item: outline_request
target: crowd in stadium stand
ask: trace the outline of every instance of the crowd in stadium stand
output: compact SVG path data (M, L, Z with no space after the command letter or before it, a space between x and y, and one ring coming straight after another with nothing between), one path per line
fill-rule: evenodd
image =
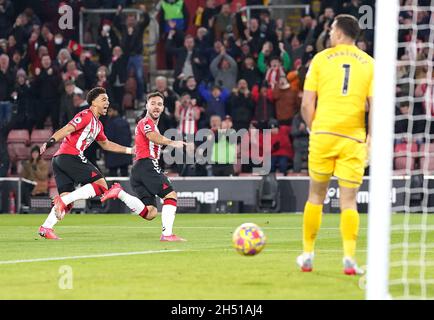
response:
M432 136L434 132L434 122L430 121L434 113L434 73L432 69L434 58L432 51L432 38L430 38L430 27L434 21L434 13L427 10L414 11L414 6L426 7L432 5L430 0L414 1L401 1L401 6L407 6L409 10L401 10L399 18L400 27L399 34L399 41L397 73L397 83L396 94L399 100L396 106L395 135L395 154L394 165L395 173L402 174L408 174L408 170L413 170L424 167L424 155L421 157L412 155L409 153L418 153L433 152L434 148ZM429 161L426 169L430 171L434 170Z
M268 9L252 10L250 21L240 8L247 5L283 4L281 1L253 0L225 1L214 0L198 1L195 7L182 0L160 0L159 24L160 28L160 42L165 68L174 70L174 80L159 75L151 84L144 72L143 58L144 54L143 35L150 22L150 5L146 10L140 1L114 0L85 0L67 1L73 8L76 22L81 8L114 8L116 13L89 16L85 24L85 41L97 43L96 49L84 49L79 45L78 30L60 30L57 23L59 18L58 7L64 3L60 1L22 1L0 0L0 125L2 130L1 149L6 150L6 138L11 129L34 129L51 128L55 131L67 123L77 112L86 108L85 94L93 86L104 86L109 93L112 109L104 122L106 134L111 140L126 144L132 143L125 108L143 109L145 93L155 89L164 94L166 108L159 125L161 133L170 128L177 128L185 137L202 128L209 128L215 132L246 129L248 133L255 129L272 129L272 170L285 174L306 172L308 133L299 112L304 78L314 54L330 46L329 33L333 17L344 12L361 18L360 6L367 5L373 6L375 1L350 0L298 1L284 1L284 4L311 4L310 14L301 14L299 28L294 28L284 19L274 19ZM213 167L190 165L166 168L175 170L182 175L228 175L252 171L252 164L240 166L234 165L239 149L229 144L227 139L219 139L214 149L229 150L229 156L222 159L215 157L217 164ZM102 156L95 145L85 154L94 164L101 157L109 175L127 175L131 159L109 155ZM365 29L356 45L372 55L374 29ZM423 60L429 49L400 48L399 60L410 59L409 54L415 54ZM0 156L0 175L15 174L13 166L3 151ZM420 110L409 110L409 106L401 103L396 113L423 112L423 108L434 108L420 104ZM122 12L127 6L141 9L140 19ZM420 12L416 18L417 24L429 23L431 13ZM417 86L415 95L423 96L433 88L422 84ZM399 18L402 24L414 23L410 12L403 12ZM412 30L402 30L399 39L411 43ZM415 78L422 78L428 75L427 67L417 67ZM409 77L409 66L399 67L400 77ZM421 32L416 35L418 42L427 42L429 34ZM406 123L397 121L396 132L406 132ZM401 95L409 95L408 86L400 85L397 89ZM415 1L401 1L402 6Z

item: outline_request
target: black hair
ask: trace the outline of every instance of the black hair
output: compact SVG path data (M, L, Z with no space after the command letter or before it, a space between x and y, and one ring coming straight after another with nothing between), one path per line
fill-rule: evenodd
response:
M356 40L359 36L361 31L358 20L353 16L348 14L342 14L335 17L336 25L336 27L340 29L344 34L354 40Z
M105 88L101 87L96 87L92 89L87 93L86 100L89 105L92 105L92 102L101 94L106 94L106 92Z

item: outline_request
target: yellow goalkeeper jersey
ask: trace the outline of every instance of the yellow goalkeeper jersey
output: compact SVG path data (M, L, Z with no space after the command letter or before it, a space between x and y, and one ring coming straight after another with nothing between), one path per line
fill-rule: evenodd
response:
M304 90L313 91L317 93L317 105L312 127L312 133L329 133L341 135L353 138L364 142L366 138L365 119L365 113L367 97L371 97L373 89L374 59L364 52L353 45L340 45L323 51L314 56L305 80Z

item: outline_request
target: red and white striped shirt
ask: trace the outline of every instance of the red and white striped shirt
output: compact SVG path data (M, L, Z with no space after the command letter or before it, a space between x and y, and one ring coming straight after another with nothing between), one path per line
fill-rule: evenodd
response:
M63 154L78 155L82 155L85 150L89 147L92 142L97 141L103 141L108 140L104 133L103 126L99 119L94 116L90 109L86 109L75 116L69 123L70 124L75 127L76 131L75 131L64 138L61 145L59 149L54 156Z
M161 150L161 145L156 144L151 141L147 138L146 134L150 132L155 132L160 133L158 128L155 124L154 121L146 116L146 117L139 121L136 127L135 132L136 156L136 160L147 158L155 159L159 159Z
M196 120L196 115L201 112L200 111L198 107L194 106L187 107L181 106L179 115L180 115L179 125L178 130L181 134L194 134L197 132L198 128L198 120Z

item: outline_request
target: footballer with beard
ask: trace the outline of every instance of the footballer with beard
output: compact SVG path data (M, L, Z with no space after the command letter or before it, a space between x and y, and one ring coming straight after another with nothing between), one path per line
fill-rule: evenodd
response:
M187 241L173 233L173 227L177 206L177 196L168 177L163 173L159 164L159 160L162 146L171 146L175 148L182 148L188 144L183 141L178 141L169 139L161 135L157 127L159 119L164 109L164 96L158 92L148 93L146 107L147 113L145 117L138 122L135 132L135 139L136 143L135 152L136 155L135 162L132 168L130 180L131 186L138 197L133 196L124 191L118 183L114 184L103 196L100 200L103 202L109 199L119 199L123 202L135 213L147 220L152 220L158 215L156 200L156 195L163 200L162 215L162 234L159 241L167 241L171 242L180 241Z

